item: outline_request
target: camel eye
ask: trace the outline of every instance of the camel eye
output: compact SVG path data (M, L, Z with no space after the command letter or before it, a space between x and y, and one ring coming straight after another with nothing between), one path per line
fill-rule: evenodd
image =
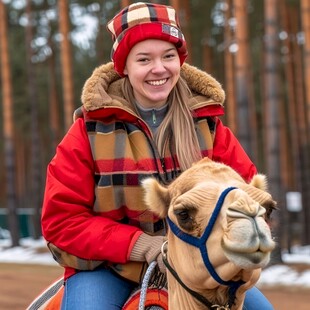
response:
M274 201L270 201L270 202L265 203L262 205L266 210L266 212L264 216L265 216L265 219L267 222L271 220L271 213L275 210L277 210L276 203Z
M184 221L188 221L186 220L190 219L190 217L187 211L186 210L182 210L184 211L176 212L176 216L178 217L178 220Z
M195 211L192 209L178 209L180 210L175 210L174 213L178 222L179 226L185 230L189 231L193 230L194 226L193 216L194 216Z

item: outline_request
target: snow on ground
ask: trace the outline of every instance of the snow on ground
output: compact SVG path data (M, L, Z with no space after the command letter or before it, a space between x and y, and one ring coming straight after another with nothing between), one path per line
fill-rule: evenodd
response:
M292 248L290 253L283 251L282 256L284 264L280 265L272 265L262 271L261 277L257 284L258 287L262 287L283 286L292 287L294 286L302 288L310 289L310 245L305 247L296 246ZM22 263L37 264L56 265L56 264L51 255L46 249L46 244L43 238L36 240L29 238L25 238L21 239L19 247L10 248L10 240L7 238L0 239L0 263ZM302 271L298 271L294 268L293 264L300 264L309 265L309 267Z
M294 287L305 288L310 289L310 245L305 247L297 246L291 248L291 254L284 250L282 253L282 259L284 263L283 265L272 265L267 268L263 270L260 278L257 284L258 287L268 287L277 286ZM298 271L294 268L293 264L302 264L309 267L302 271Z
M38 264L53 265L57 265L52 256L47 250L46 243L43 238L39 239L40 240L35 240L31 238L24 238L20 240L20 246L11 248L11 241L6 238L4 239L0 239L0 263L9 263Z

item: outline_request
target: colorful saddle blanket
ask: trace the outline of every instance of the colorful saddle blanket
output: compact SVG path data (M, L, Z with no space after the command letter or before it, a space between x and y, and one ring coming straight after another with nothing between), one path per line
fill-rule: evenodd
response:
M149 283L156 263L154 262L150 264L150 265L144 277L143 282L141 286L138 290L134 291L125 304L122 310L142 310L146 309L155 310L168 310L168 293L167 289L163 286L159 286ZM26 310L60 310L64 291L64 281L62 277L53 283L38 296L29 306Z

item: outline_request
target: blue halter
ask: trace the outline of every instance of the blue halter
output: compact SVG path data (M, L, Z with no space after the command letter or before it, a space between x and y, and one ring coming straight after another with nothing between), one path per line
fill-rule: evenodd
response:
M188 234L179 229L167 216L168 223L171 230L176 236L186 243L190 244L196 247L200 250L204 263L211 276L219 283L230 287L229 293L230 297L234 296L237 289L244 283L242 280L236 281L225 281L219 277L211 263L208 255L208 251L206 246L206 242L209 237L218 216L221 210L224 200L228 193L237 187L229 187L222 192L218 200L214 210L211 216L208 224L203 234L200 238L195 237Z

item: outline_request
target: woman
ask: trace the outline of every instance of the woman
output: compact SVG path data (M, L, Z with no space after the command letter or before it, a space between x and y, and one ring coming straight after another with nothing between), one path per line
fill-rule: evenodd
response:
M75 121L58 147L56 155L48 166L42 221L43 234L47 241L50 249L58 263L65 267L65 293L61 309L121 309L130 294L140 282L148 263L157 259L160 272L166 272L161 259L160 249L166 232L164 222L145 209L140 182L144 177L154 176L164 183L169 183L196 161L205 156L230 165L248 182L257 170L229 129L223 126L218 117L223 114L224 93L219 83L207 74L184 63L187 55L186 43L173 8L159 4L135 3L118 13L107 25L113 37L112 62L97 68L84 86L82 97L83 106L75 113ZM257 289L252 289L247 296L247 300L255 299L255 303L245 303L246 309L273 309Z

